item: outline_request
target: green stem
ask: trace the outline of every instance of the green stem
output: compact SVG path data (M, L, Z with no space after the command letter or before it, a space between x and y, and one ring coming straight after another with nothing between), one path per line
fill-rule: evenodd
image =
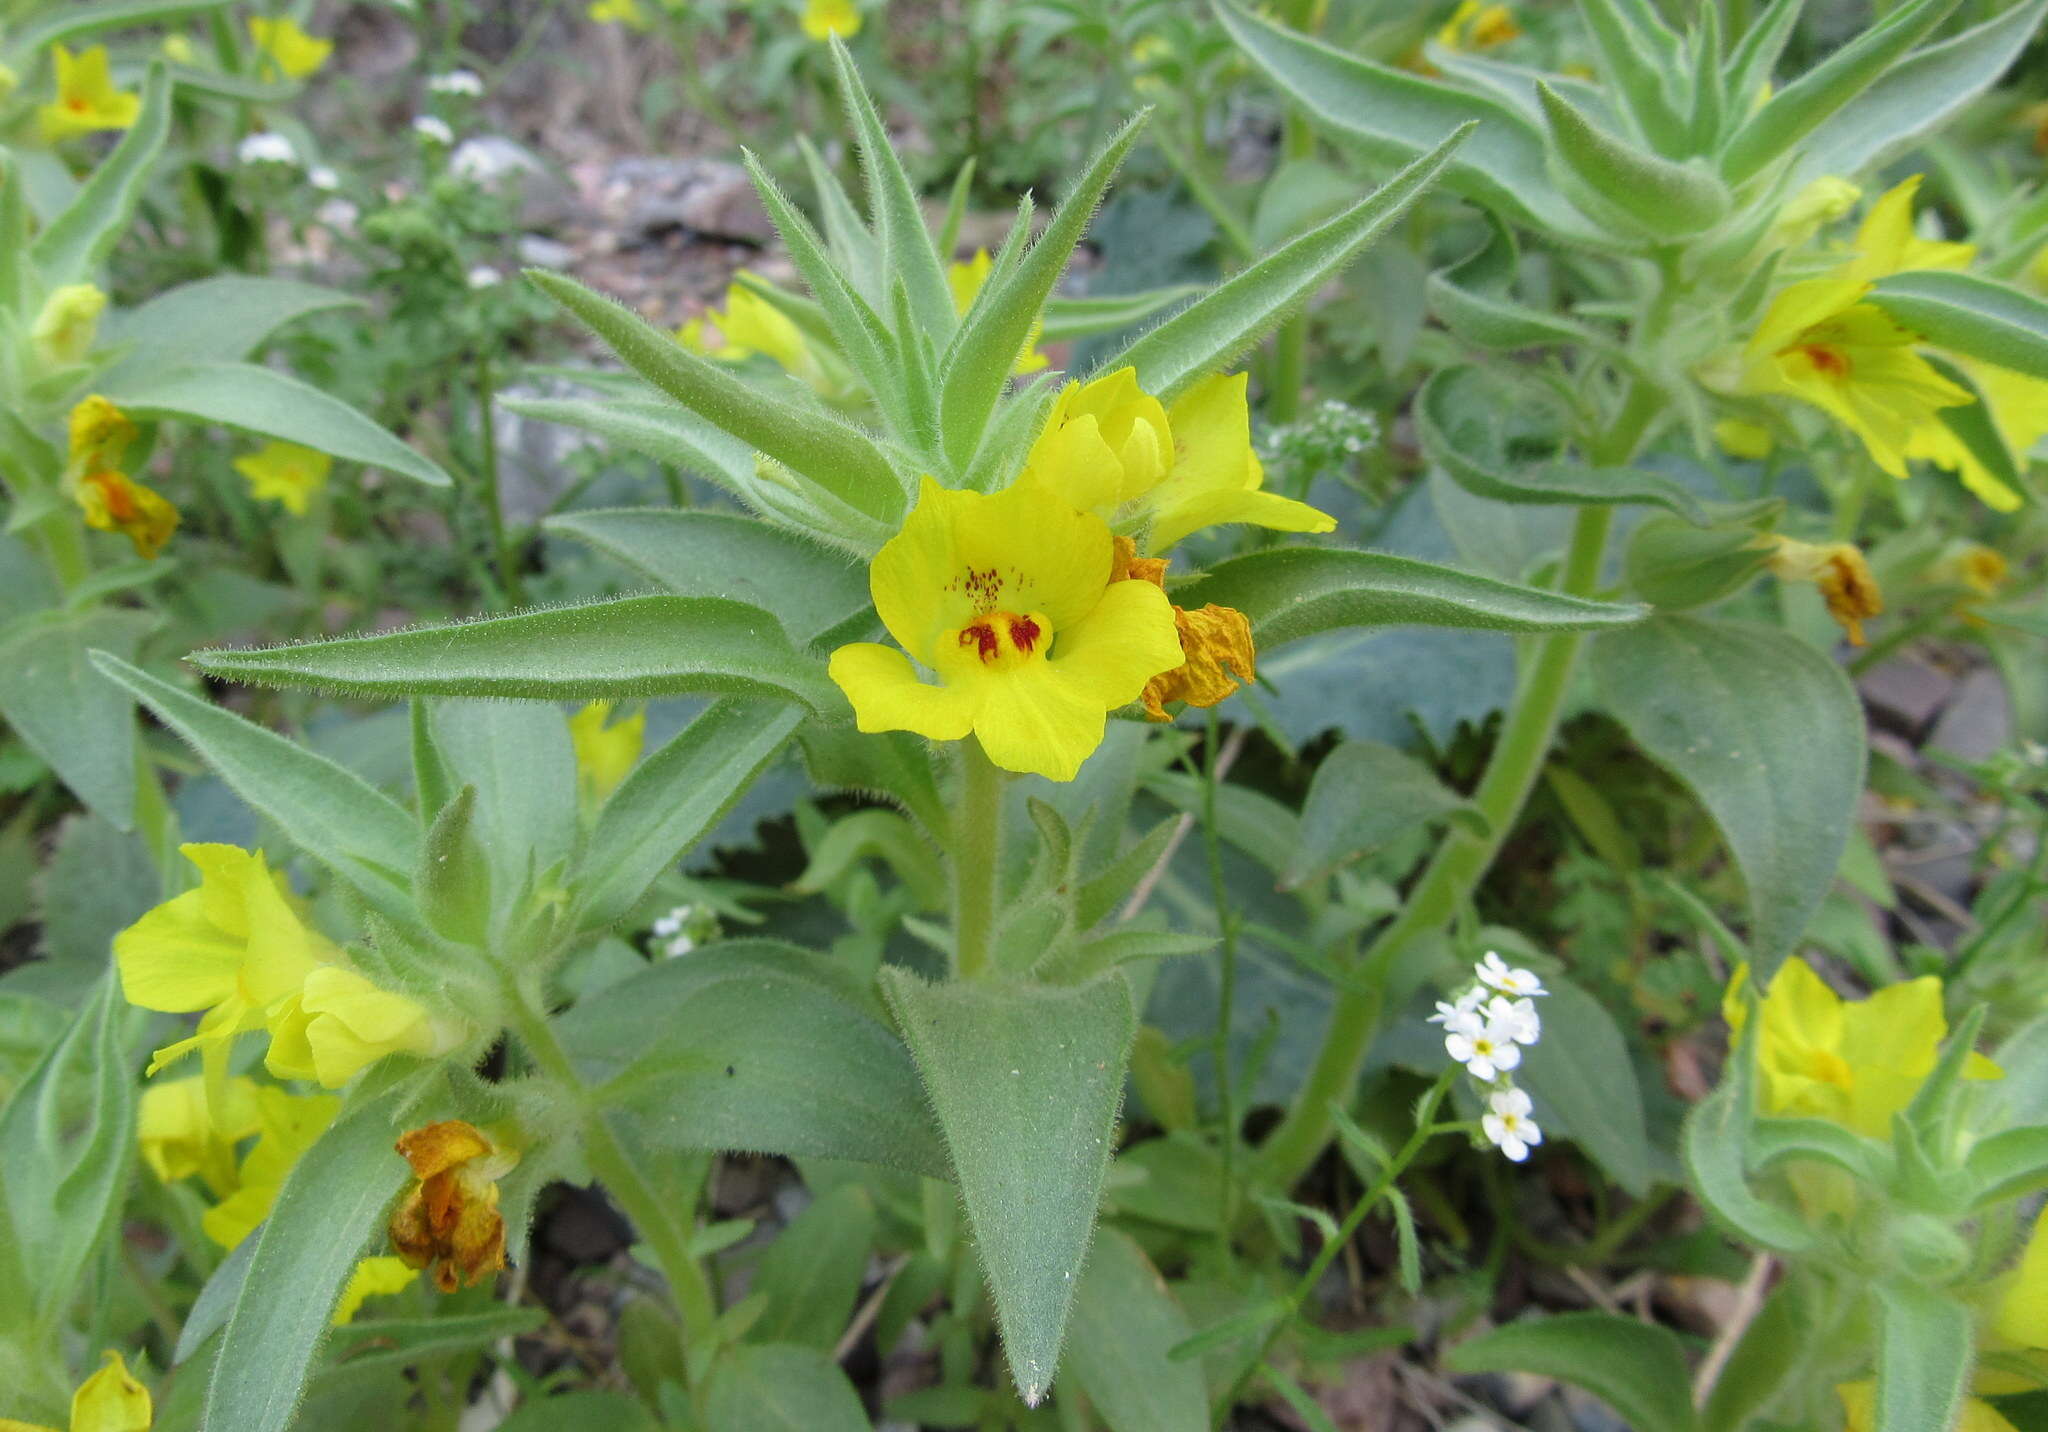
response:
M1305 306L1291 315L1282 325L1277 334L1271 387L1266 399L1266 417L1276 426L1291 424L1299 418L1306 379L1309 320ZM1313 157L1315 147L1314 131L1299 111L1290 109L1284 121L1284 155L1289 162Z
M498 576L508 602L522 607L526 600L518 568L517 555L509 541L503 517L493 410L495 389L489 354L480 350L476 359L477 402L481 449L480 475L482 482L484 503Z
M1331 1106L1349 1099L1381 1013L1380 987L1394 960L1413 940L1442 928L1471 896L1515 822L1545 760L1560 717L1585 634L1559 631L1537 639L1501 736L1473 799L1489 831L1484 838L1458 831L1446 839L1419 878L1398 917L1377 936L1360 960L1360 978L1339 993L1318 1057L1288 1113L1260 1150L1263 1171L1276 1187L1292 1187L1322 1153L1334 1130ZM1578 510L1560 586L1568 594L1585 596L1596 588L1612 518L1610 506L1588 506ZM1627 462L1635 453L1661 402L1654 387L1637 380L1603 441L1589 445L1589 456L1599 465Z
M508 991L513 1029L541 1071L575 1099L580 1107L583 1150L590 1168L653 1251L672 1291L686 1347L691 1339L710 1339L718 1312L703 1269L689 1251L688 1220L679 1221L604 1120L543 1012L517 988Z
M954 811L952 848L954 889L955 975L960 978L979 978L990 971L996 900L1001 872L1005 774L991 762L975 737L959 742L961 785Z
M1212 1061L1216 1077L1221 1128L1220 1239L1226 1262L1232 1257L1231 1231L1236 1221L1237 1192L1235 1166L1240 1137L1230 1045L1233 1024L1237 966L1239 913L1230 901L1224 873L1216 805L1220 775L1220 725L1214 706L1208 712L1202 791L1202 820L1206 859L1221 940L1218 1011L1212 1042Z

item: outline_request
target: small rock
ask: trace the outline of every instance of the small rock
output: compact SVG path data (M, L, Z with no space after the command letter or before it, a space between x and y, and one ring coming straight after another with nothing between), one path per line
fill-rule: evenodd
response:
M603 1262L630 1245L633 1233L625 1220L599 1195L592 1191L566 1187L543 1221L548 1248L575 1264L591 1264Z
M703 235L766 244L775 233L744 169L732 163L698 158L675 159L637 156L618 160L609 168L604 187L606 201L628 234L644 240L671 228L684 228Z
M1926 744L1967 760L1983 760L2012 743L2013 735L2010 706L2002 678L1996 670L1985 666L1970 673L1961 683L1934 728Z
M1917 660L1892 660L1866 675L1859 684L1874 723L1916 741L1956 691L1956 683L1948 674Z
M576 258L575 251L567 245L539 234L521 235L515 248L522 263L530 266L559 270L569 268Z
M577 207L575 193L568 182L525 147L503 136L485 135L464 140L450 155L450 171L492 192L508 192L516 188L519 197L520 223L529 230L558 229L576 215Z

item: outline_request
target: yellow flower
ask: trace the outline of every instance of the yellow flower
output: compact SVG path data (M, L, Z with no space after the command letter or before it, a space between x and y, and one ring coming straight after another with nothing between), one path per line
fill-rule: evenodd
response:
M221 844L185 844L179 850L200 870L201 886L157 906L115 937L113 949L126 1000L141 1007L169 1012L206 1011L194 1036L157 1050L148 1072L152 1073L197 1046L225 1055L227 1044L240 1032L261 1027L269 1010L296 995L313 969L339 954L329 942L300 922L277 875L269 870L261 853Z
M1255 679L1255 656L1249 620L1237 610L1213 603L1191 612L1175 604L1172 610L1184 659L1180 666L1152 678L1140 695L1149 719L1162 722L1173 719L1164 708L1166 702L1181 701L1198 708L1214 707L1239 688L1240 683ZM1136 557L1135 544L1127 537L1117 536L1112 580L1131 578L1162 586L1167 559Z
M93 394L80 401L70 412L68 421L69 467L75 471L96 467L118 467L125 448L137 435L136 427L115 404L101 395Z
M1827 277L1794 283L1777 295L1745 349L1735 392L1750 394L1786 394L1823 409L1859 436L1876 464L1894 477L1905 477L1909 444L1918 430L1937 419L1936 410L1972 401L1972 394L1942 376L1913 349L1918 337L1866 299L1869 282L1855 277Z
M1810 581L1819 588L1831 616L1843 627L1852 646L1865 645L1861 621L1883 614L1883 596L1861 551L1850 543L1810 544L1774 534L1762 534L1755 545L1769 548L1768 567L1782 581Z
M221 1081L215 1094L210 1096L206 1078L194 1076L154 1083L144 1090L138 1108L137 1131L143 1160L165 1185L195 1176L201 1177L216 1199L227 1198L238 1186L235 1152L240 1141L258 1132L260 1121L258 1085L240 1075Z
M390 1255L376 1255L359 1260L343 1292L331 1321L334 1326L344 1325L352 1321L364 1301L371 1296L386 1296L403 1291L418 1279L418 1270L408 1266L402 1258Z
M1820 1117L1876 1138L1889 1140L1893 1115L1906 1108L1937 1061L1940 1043L1947 1037L1940 979L1929 975L1887 987L1860 1001L1843 1001L1804 961L1794 958L1781 968L1760 1006L1762 1021L1757 1046L1760 1112L1771 1115ZM1722 1008L1733 1038L1739 1038L1748 1017L1747 1003L1739 997L1749 973L1744 964L1730 982ZM1987 1079L2003 1077L1997 1065L1973 1051L1965 1070L1967 1078Z
M1966 269L1976 252L1974 245L1924 239L1917 235L1913 218L1913 201L1923 177L1915 174L1897 184L1878 199L1864 219L1854 242L1855 256L1837 271L1836 278L1871 280L1902 272L1932 269Z
M409 997L382 989L356 971L340 964L325 964L307 973L299 992L273 1007L266 1021L272 1036L265 1066L280 1078L313 1079L328 1088L339 1088L366 1067L389 1054L403 1053L430 1057L450 1051L464 1040L468 1031L452 1021L438 1019Z
M1123 525L1149 523L1149 551L1162 552L1193 532L1214 525L1246 523L1281 531L1326 533L1335 521L1310 505L1262 490L1263 470L1251 446L1245 374L1211 376L1194 385L1167 409L1139 387L1134 370L1126 368L1084 384L1070 382L1061 394L1026 462L1026 469L1072 505Z
M417 1181L390 1221L391 1242L406 1265L415 1269L432 1268L437 1289L447 1294L464 1284L474 1285L505 1266L505 1233L496 1181L517 1163L517 1154L496 1144L470 1124L458 1120L435 1123L400 1135L396 1149L412 1165Z
M300 79L310 76L322 67L333 50L333 43L310 35L289 17L274 18L250 17L248 27L253 42L284 76L291 79Z
M295 1095L276 1087L260 1087L256 1092L259 1115L258 1137L238 1168L236 1190L203 1215L201 1225L206 1234L224 1249L233 1250L267 1218L291 1170L327 1129L340 1110L341 1098L334 1095Z
M909 730L936 740L960 740L974 733L995 765L1069 781L1102 740L1107 712L1136 699L1151 678L1182 663L1169 603L1160 588L1142 580L1112 581L1114 546L1108 527L1027 476L1005 491L990 495L944 489L928 478L904 528L878 551L869 571L877 611L902 650L872 643L851 643L833 652L829 671L853 705L861 731ZM939 676L936 686L919 680L910 659Z
M797 325L779 309L743 283L735 282L728 287L724 312L712 308L701 318L689 320L678 331L679 342L696 353L726 361L739 362L761 353L816 390L829 396L841 387Z
M324 487L332 467L332 458L327 454L287 442L271 441L258 451L235 459L233 466L246 478L253 498L280 501L293 515L306 514L312 496Z
M42 363L54 369L79 363L87 356L96 338L100 319L108 301L105 293L93 284L62 285L52 293L43 305L32 328L31 336Z
M1519 37L1522 33L1509 7L1503 4L1482 4L1480 0L1462 0L1451 17L1436 34L1437 43L1448 50L1473 51L1494 48Z
M859 32L863 16L854 0L805 0L801 26L806 36L814 41L823 42L835 36L848 40Z
M97 530L122 533L130 539L138 556L153 561L179 524L178 509L152 489L113 469L84 473L73 484L72 495L84 513L85 524Z
M1838 176L1821 176L1811 181L1785 203L1764 244L1769 248L1790 247L1805 243L1823 226L1847 215L1861 198L1863 190L1857 185Z
M1846 1419L1844 1432L1876 1432L1876 1385L1873 1380L1837 1386L1836 1392L1843 1405ZM1958 1418L1946 1432L2019 1432L2014 1425L1987 1402L1975 1397L1965 1398Z
M154 1410L148 1390L129 1373L117 1351L107 1351L103 1368L79 1386L72 1401L68 1432L149 1432ZM60 1432L56 1429L0 1417L0 1432Z
M4 63L0 63L0 103L3 103L13 95L19 84L19 78L15 71Z
M586 810L593 810L616 789L633 767L643 748L645 725L644 709L607 727L614 703L607 699L585 704L568 723L577 762L580 793Z
M635 0L597 0L586 8L587 18L598 23L617 23L637 31L646 31L650 26L650 22Z
M971 260L953 263L948 270L948 281L956 312L964 317L985 283L992 268L992 261L986 249L977 249ZM1033 322L1023 348L1011 372L1020 376L1044 369L1049 363L1048 357L1036 348L1043 326L1042 318Z
M1980 543L1964 542L1955 546L1928 569L1928 579L1941 584L1964 587L1979 597L1988 598L1996 596L2009 577L2010 566L2002 554Z
M1713 426L1712 433L1718 445L1732 457L1751 460L1760 460L1769 456L1775 446L1775 438L1770 429L1760 424L1732 418L1717 421Z
M165 36L161 44L161 51L167 59L176 64L189 67L197 65L197 51L187 35L173 33Z
M103 45L97 45L76 56L61 43L52 47L57 83L57 100L38 110L42 138L52 143L94 131L129 128L140 112L140 95L117 90L111 78L108 53Z

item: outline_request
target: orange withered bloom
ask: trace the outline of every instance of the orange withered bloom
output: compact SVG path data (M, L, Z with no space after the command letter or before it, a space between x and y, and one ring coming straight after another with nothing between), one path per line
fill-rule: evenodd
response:
M1810 581L1818 587L1831 616L1842 626L1852 646L1865 645L1862 621L1884 613L1883 595L1862 552L1850 543L1809 544L1773 534L1764 534L1759 544L1770 548L1769 569L1783 581Z
M394 1249L410 1268L431 1269L437 1287L446 1294L505 1268L505 1227L498 1209L499 1193L496 1181L516 1163L517 1155L495 1144L475 1127L458 1119L431 1124L399 1136L396 1147L412 1166L418 1180L391 1219L390 1234Z
M1172 610L1184 658L1183 664L1150 679L1141 696L1150 719L1163 722L1173 719L1164 708L1167 702L1182 701L1193 707L1214 707L1244 683L1255 679L1255 656L1249 620L1238 610L1212 603L1192 612L1175 605ZM1161 587L1168 559L1136 557L1134 543L1127 537L1116 537L1115 578L1143 580Z

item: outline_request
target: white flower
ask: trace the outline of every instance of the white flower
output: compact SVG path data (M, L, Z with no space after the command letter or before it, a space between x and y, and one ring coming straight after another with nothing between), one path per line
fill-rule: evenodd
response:
M316 212L316 218L329 228L341 232L352 231L359 217L358 207L351 201L344 198L334 198L323 203Z
M339 189L341 180L337 171L330 166L318 165L309 170L306 177L309 185L318 190L331 192Z
M1520 1162L1526 1159L1531 1148L1542 1143L1542 1132L1530 1116L1532 1106L1528 1094L1516 1087L1495 1091L1489 1098L1490 1111L1481 1118L1484 1135L1511 1161Z
M1488 951L1481 962L1475 966L1475 972L1480 982L1501 994L1512 997L1539 996L1547 994L1538 977L1529 970L1508 967L1496 952Z
M1452 1058L1463 1065L1471 1076L1483 1082L1490 1082L1519 1064L1522 1052L1507 1030L1493 1020L1482 1021L1476 1011L1447 1022L1445 1048Z
M1458 996L1455 1002L1448 1003L1440 1000L1435 1003L1435 1013L1428 1017L1427 1022L1450 1026L1462 1016L1472 1014L1478 1007L1486 992L1483 987L1473 986Z
M460 69L443 74L432 76L427 80L428 90L437 94L476 97L483 93L483 84L478 74L466 69Z
M237 148L237 158L244 165L274 163L289 166L297 163L296 148L286 136L273 132L259 131L242 138Z
M1510 1000L1503 996L1495 996L1484 1006L1488 1022L1497 1026L1515 1043L1521 1045L1532 1045L1538 1042L1541 1032L1541 1022L1532 999L1526 998Z
M466 275L468 286L474 290L492 287L500 283L503 276L496 267L486 264L480 264L471 268Z
M443 146L453 145L454 136L448 123L436 116L428 115L415 116L412 125L413 130L422 138Z
M670 958L679 958L692 952L696 947L696 942L690 935L681 935L668 943L665 948L666 955Z

